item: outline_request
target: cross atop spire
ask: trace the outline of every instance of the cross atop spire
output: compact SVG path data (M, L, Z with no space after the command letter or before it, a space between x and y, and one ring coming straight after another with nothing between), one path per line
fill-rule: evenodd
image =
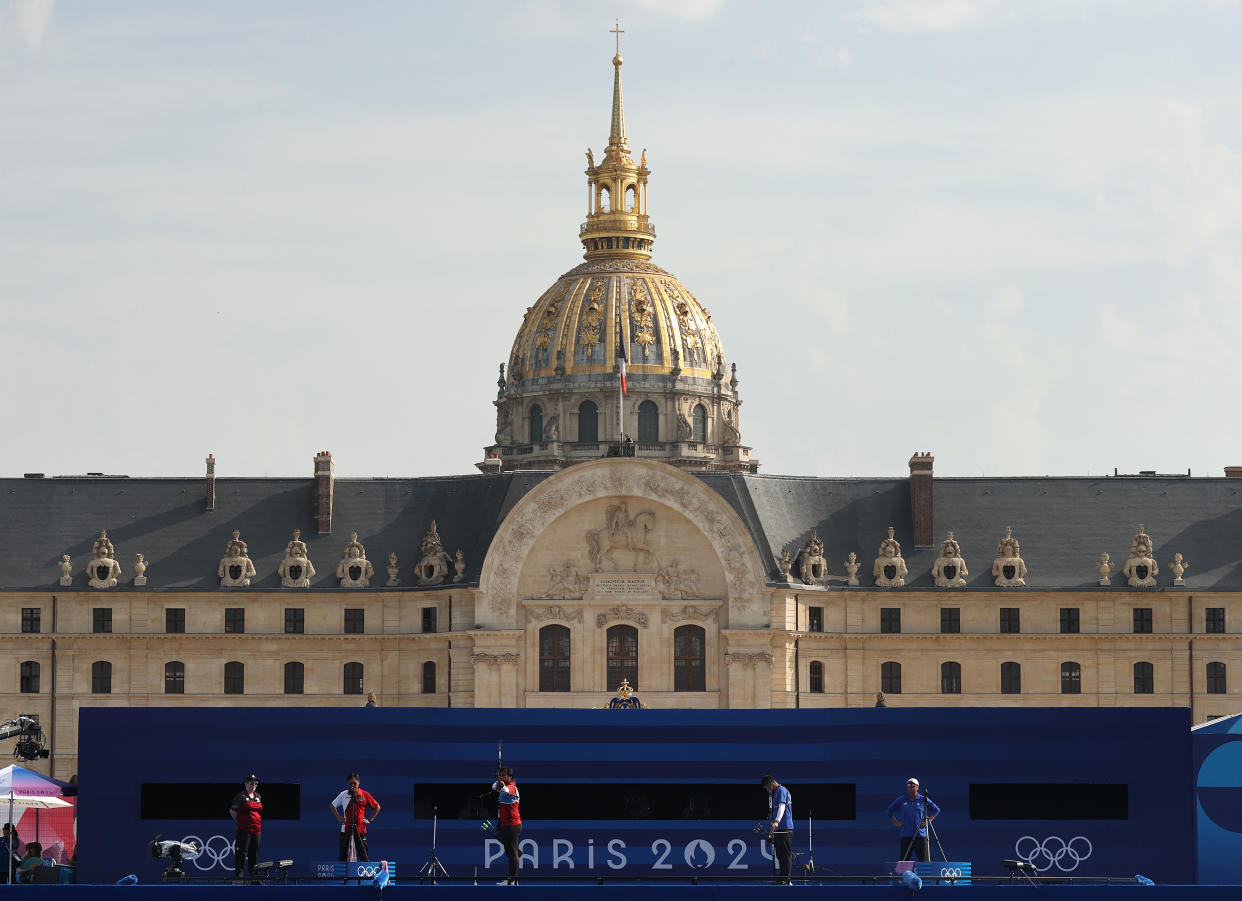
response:
M609 32L616 34L616 42L617 52L613 60L614 70L614 83L609 141L606 153L615 154L628 154L625 130L623 97L622 96L621 69L623 61L619 51L619 35L624 32L619 26L619 19L617 25Z

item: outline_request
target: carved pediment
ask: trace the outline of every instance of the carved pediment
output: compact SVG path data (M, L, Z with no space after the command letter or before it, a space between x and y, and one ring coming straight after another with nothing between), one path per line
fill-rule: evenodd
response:
M649 621L648 613L629 607L618 605L596 614L596 622L598 627L603 627L609 622L618 620L631 621L643 628L647 628Z

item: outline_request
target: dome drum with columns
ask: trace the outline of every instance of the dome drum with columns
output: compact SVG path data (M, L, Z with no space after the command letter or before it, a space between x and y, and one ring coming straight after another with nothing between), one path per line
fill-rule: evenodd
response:
M715 469L755 472L759 464L741 442L736 366L729 366L711 315L674 275L649 262L655 233L648 216L646 151L635 164L626 141L621 81L622 58L614 57L614 87L609 142L598 165L588 149L587 219L579 228L586 261L563 275L528 309L498 383L496 434L480 470L548 470L616 453L627 439L633 442L635 455L694 470ZM625 349L627 393L621 395L619 357Z

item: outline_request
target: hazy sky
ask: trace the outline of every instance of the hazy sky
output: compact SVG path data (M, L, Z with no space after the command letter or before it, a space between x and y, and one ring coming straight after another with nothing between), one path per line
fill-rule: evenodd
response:
M676 274L711 312L740 381L742 435L768 474L901 475L912 451L934 451L938 475L1080 475L1145 469L1213 475L1242 460L1238 407L1242 314L1242 8L1234 2L904 0L623 2L124 2L0 0L0 308L2 315L0 473L198 475L213 451L222 476L308 475L317 450L333 450L339 477L469 473L495 431L495 377L529 304L581 258L585 148L601 152L608 134L614 16L621 15L627 129L633 149L648 148L655 263Z

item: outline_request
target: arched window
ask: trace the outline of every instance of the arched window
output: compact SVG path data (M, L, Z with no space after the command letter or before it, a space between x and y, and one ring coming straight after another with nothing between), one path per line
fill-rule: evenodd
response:
M112 689L112 663L105 661L97 661L92 664L92 693L101 694L110 694Z
M598 407L593 401L587 400L580 404L578 410L578 442L598 442Z
M343 668L343 676L344 680L343 693L347 695L363 695L364 667L361 662L347 662Z
M165 664L164 683L164 690L166 694L183 694L185 690L185 668L184 663L177 661L172 661Z
M610 212L610 189L606 186L601 186L599 194L599 212L604 213Z
M824 664L820 661L811 661L809 665L809 691L812 693L822 693L825 691L824 684Z
M1136 662L1133 667L1134 681L1134 693L1139 694L1150 694L1154 693L1154 667L1152 663L1148 662Z
M1081 666L1076 662L1069 661L1061 663L1061 694L1081 694Z
M20 664L20 689L21 693L40 693L40 664L35 661L25 661Z
M305 667L303 663L294 661L284 664L284 694L304 694Z
M530 408L529 415L529 439L531 443L543 442L543 414L541 408L537 403Z
M569 628L562 625L548 625L539 630L540 663L539 678L539 691L544 692L567 692L571 690L570 670L571 641Z
M1226 694L1226 664L1222 662L1208 662L1206 669L1206 692L1210 694Z
M606 665L607 681L607 690L613 691L619 687L623 679L628 681L631 688L638 690L638 633L635 627L627 625L617 625L608 629L606 635L607 657Z
M659 442L659 424L658 407L654 402L647 400L639 404L638 411L638 443L643 444L653 444Z
M245 668L242 662L231 661L224 664L224 694L244 694L244 676Z
M636 206L637 191L633 184L627 187L625 195L625 212L636 212Z
M692 411L692 440L696 442L703 443L707 442L706 431L706 421L707 417L706 410L702 404L697 404Z
M422 694L434 694L436 691L436 664L432 661L426 661L422 667Z
M685 625L674 630L674 691L705 691L705 632L703 628L695 625Z
M1017 694L1021 693L1021 667L1019 663L1012 662L1005 662L1001 664L1001 693L1006 694Z
M881 691L887 694L901 694L901 663L891 661L882 663L881 668Z
M962 688L962 672L960 663L951 661L942 663L941 668L941 692L945 694L961 694Z

